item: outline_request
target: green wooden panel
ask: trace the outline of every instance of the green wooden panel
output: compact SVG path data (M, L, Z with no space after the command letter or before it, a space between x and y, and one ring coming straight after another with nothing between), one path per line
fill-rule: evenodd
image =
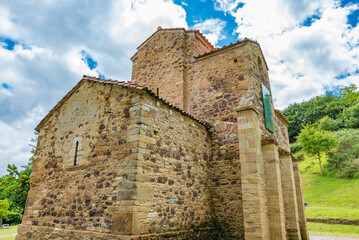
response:
M274 126L274 122L272 109L271 98L269 90L262 84L262 89L263 101L265 117L266 127L268 129L272 132L274 133L275 129Z

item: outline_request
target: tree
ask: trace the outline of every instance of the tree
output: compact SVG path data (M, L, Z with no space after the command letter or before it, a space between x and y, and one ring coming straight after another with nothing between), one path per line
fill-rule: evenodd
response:
M334 91L328 91L323 95L314 97L310 100L299 103L293 103L283 110L283 113L291 123L288 127L289 137L291 143L295 142L296 138L303 126L309 123L315 124L321 119L326 121L323 126L330 123L331 128L339 129L348 127L353 128L359 128L358 121L358 106L354 106L359 102L359 92L356 86L353 84ZM332 119L323 119L326 116L330 117Z
M338 138L339 142L337 150L330 152L328 155L327 167L331 175L335 176L337 178L359 178L359 129L356 130L352 129L346 129L336 132L335 134Z
M4 219L12 223L20 223L21 219L21 215L23 214L25 206L27 195L30 187L30 183L29 183L31 172L33 157L31 157L28 162L27 166L23 166L24 170L20 170L15 166L9 164L7 170L8 174L4 176L0 177L0 201L6 200L8 204L9 211L17 213L18 214L13 214L9 215Z
M343 114L344 126L348 128L359 128L359 100L356 104L348 108L344 109Z
M318 125L319 129L329 131L335 131L339 130L339 125L338 121L333 119L328 116L325 116L318 121Z
M321 130L317 129L314 125L308 124L304 126L303 127L301 131L297 138L301 144L303 148L304 152L311 156L313 156L317 155L318 157L321 172L321 176L323 176L321 161L320 157L321 153L326 153L336 148L338 144L338 141L336 137L332 135L329 131Z
M9 201L6 199L3 200L0 200L0 226L2 223L2 219L9 220L7 219L11 216L18 215L20 214L15 212L9 211Z

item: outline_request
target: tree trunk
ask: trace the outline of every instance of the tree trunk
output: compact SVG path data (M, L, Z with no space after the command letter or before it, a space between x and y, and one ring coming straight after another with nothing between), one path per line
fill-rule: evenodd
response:
M323 176L322 165L321 166L320 152L318 152L318 156L321 173L321 176Z

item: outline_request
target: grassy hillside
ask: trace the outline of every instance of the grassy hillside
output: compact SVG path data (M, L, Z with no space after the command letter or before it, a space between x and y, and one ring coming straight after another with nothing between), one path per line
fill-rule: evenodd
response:
M304 199L309 205L306 209L306 216L310 218L338 218L359 219L359 179L337 179L329 177L323 177L316 175L306 174L302 174L302 180Z
M306 212L306 217L311 218L336 218L359 219L359 179L338 179L330 177L322 177L316 174L308 174L302 173L301 175L304 198L304 201L310 205L305 208ZM359 226L339 225L335 225L329 224L308 222L308 229L311 235L333 236L344 237L359 237ZM303 165L309 166L310 164L306 161Z

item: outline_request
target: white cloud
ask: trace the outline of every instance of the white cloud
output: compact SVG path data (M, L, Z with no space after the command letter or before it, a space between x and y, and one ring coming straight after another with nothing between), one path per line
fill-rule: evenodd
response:
M15 23L11 20L12 18L12 17L8 9L0 5L0 36L3 35L7 35L13 37L19 37L20 33L18 28L17 28Z
M339 74L353 73L359 69L358 60L358 27L354 28L349 27L347 23L347 17L350 12L358 8L358 5L350 5L346 7L340 7L338 1L330 0L301 0L295 1L273 0L243 0L244 6L230 12L235 18L238 25L236 31L240 39L247 37L256 40L260 43L270 69L269 73L272 85L273 95L277 100L275 104L277 108L284 108L290 103L310 98L316 95L324 93L324 89L352 83L356 81L354 76L343 79L335 79ZM303 22L315 14L319 19L313 19L311 26L303 26Z
M185 19L186 13L182 7L175 5L172 1L158 0L132 0L130 1L118 1L112 8L112 13L111 26L109 26L111 37L122 43L129 43L135 41L137 45L139 44L155 31L159 25L164 28L177 27L188 27ZM143 36L143 39L138 36Z
M214 0L214 6L217 11L229 12L233 12L238 6L241 3L243 3L243 0Z
M68 52L64 58L64 59L68 66L68 69L72 71L74 74L79 75L83 74L92 76L96 76L99 74L95 71L97 70L92 70L88 67L87 63L82 60L82 56L80 52L77 48L76 48L71 51Z
M156 30L158 26L167 27L187 27L186 14L183 8L175 4L170 0L112 0L103 2L93 0L59 1L39 0L38 2L14 0L0 2L0 37L11 39L17 43L13 50L6 50L2 42L0 48L0 86L5 83L11 86L11 91L0 88L0 137L2 141L0 145L0 175L4 173L3 169L9 162L24 166L28 160L29 152L28 144L34 128L40 120L81 78L83 74L96 75L100 72L109 78L121 80L130 80L131 74L131 63L130 58L135 52L137 46ZM89 53L94 60L98 62L98 67L92 70L85 64L80 53L83 50ZM36 111L36 117L26 115ZM38 111L38 106L42 106L43 111ZM29 118L34 119L30 122L25 122Z
M34 133L33 128L41 119L45 112L40 105L27 113L24 117L18 119L14 122L5 122L0 120L0 127L1 131L0 138L0 154L1 158L0 165L0 176L6 174L6 169L8 164L14 164L19 167L27 164L27 162L31 155L31 151L32 147L28 144L37 144L30 141L35 136Z
M220 19L207 19L207 20L195 24L192 28L195 29L199 29L204 35L213 45L217 44L219 40L225 39L225 35L223 33L223 29L226 25L226 22Z

